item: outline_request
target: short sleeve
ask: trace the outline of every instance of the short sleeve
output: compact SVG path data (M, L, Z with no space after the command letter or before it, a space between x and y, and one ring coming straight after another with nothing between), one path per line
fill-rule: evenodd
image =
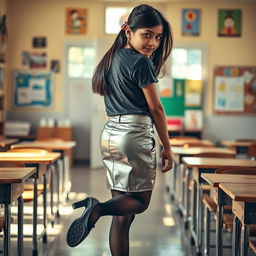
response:
M149 84L156 82L158 82L157 75L156 77L155 69L152 62L148 57L144 56L134 65L134 69L132 74L135 81L138 86L142 88L148 85Z

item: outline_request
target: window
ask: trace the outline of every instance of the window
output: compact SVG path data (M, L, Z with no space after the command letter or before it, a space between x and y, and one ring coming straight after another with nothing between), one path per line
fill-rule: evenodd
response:
M125 21L127 21L130 11L131 13L131 8L119 7L107 7L105 10L105 33L108 34L118 34L121 29L122 23L123 25Z
M94 65L95 51L93 47L85 46L70 46L68 50L68 77L73 78L91 78L93 74L94 69Z
M171 61L172 59L171 72L172 78L177 79L201 80L202 80L202 50L200 49L177 48L174 48L172 52L172 56Z

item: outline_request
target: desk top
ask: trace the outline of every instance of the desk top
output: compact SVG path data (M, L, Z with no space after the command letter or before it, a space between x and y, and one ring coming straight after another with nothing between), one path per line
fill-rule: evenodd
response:
M30 168L12 167L1 167L0 170L0 183L6 183L4 184L13 183L22 183L27 179L31 177L36 171L36 168Z
M181 157L188 156L192 156L196 154L205 153L221 153L234 154L235 157L235 152L231 150L226 148L208 147L192 147L188 148L180 147L172 147L173 159L174 157L175 162L180 163L181 159Z
M61 154L59 153L40 153L16 152L0 152L0 163L12 163L16 162L21 163L44 163L49 164L53 163L60 158Z
M221 144L227 147L248 147L252 144L256 142L242 141L221 141Z
M28 147L44 147L49 148L53 150L68 150L76 146L76 142L74 141L63 141L59 142L43 141L34 141L30 142L22 142L11 146L12 150L14 148L18 148L19 146Z
M205 180L211 185L215 187L218 187L220 183L238 183L251 184L255 184L256 187L256 175L250 175L232 174L212 174L204 173L200 175Z
M219 159L214 158L196 157L184 157L183 159L182 157L182 161L186 166L190 167L207 168L232 167L256 167L256 160L242 159L222 158L217 158Z
M256 202L256 185L254 184L250 184L232 183L220 183L219 188L221 188L228 196L234 200L238 201L251 202Z
M212 146L214 145L214 143L208 140L187 139L183 140L169 139L169 141L172 147L173 146L183 146L187 144L200 144Z
M1 147L5 147L18 142L20 140L16 139L0 139L0 145Z

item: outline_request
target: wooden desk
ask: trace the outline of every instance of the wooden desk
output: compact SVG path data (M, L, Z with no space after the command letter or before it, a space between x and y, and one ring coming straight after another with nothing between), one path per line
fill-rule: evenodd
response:
M4 224L4 241L3 256L7 256L11 255L10 248L10 226L11 210L11 206L12 202L18 199L18 240L17 255L22 256L23 254L23 201L22 194L24 190L23 183L29 178L36 173L36 168L11 168L7 167L5 168L0 168L0 204L4 204L5 209Z
M201 253L202 229L202 207L201 203L202 195L202 184L203 180L201 176L202 173L214 173L217 168L222 167L256 167L256 161L252 160L244 159L231 159L225 158L216 160L216 158L211 158L189 157L183 157L182 161L186 167L190 167L192 171L193 180L194 182L193 189L192 212L192 219L191 232L194 239L196 243L197 251L198 255ZM218 240L220 241L216 241L216 247L222 247L222 241Z
M180 146L189 147L185 145L188 144L201 144L207 146L214 146L214 143L208 140L201 140L197 139L199 140L193 139L183 140L169 139L171 146Z
M249 224L256 224L256 184L250 184L220 183L219 187L221 191L222 191L232 199L232 210L235 215L234 224L233 236L232 245L233 243L232 251L232 255L238 255L238 248L237 243L238 245L239 231L239 220L242 224L241 235L241 242L240 246L241 256L245 256L247 255L249 243L248 244L249 228ZM219 193L222 194L224 193Z
M176 147L172 147L173 158L174 160L177 164L181 164L182 162L182 157L189 156L193 156L196 154L204 153L208 152L215 153L222 153L233 154L235 155L234 151L229 149L224 148L212 147L207 148L203 147L194 147L190 148Z
M0 147L4 149L2 150L8 150L8 147L13 144L17 143L19 140L17 139L0 139Z
M256 184L256 175L250 175L232 174L216 174L202 173L201 177L211 185L214 187L218 187L220 183L231 183L252 184Z
M60 158L60 153L28 153L4 152L0 152L0 163L22 163L28 165L32 165L36 168L36 172L34 176L34 189L33 212L33 252L32 252L34 256L38 254L37 237L37 181L39 177L43 176L44 184L44 203L43 201L44 207L44 226L43 241L46 242L47 240L47 235L46 228L47 222L46 218L47 198L47 192L46 188L47 182L46 168L39 168L39 164L51 165Z
M250 141L221 141L221 144L225 146L226 147L235 149L237 154L245 153L246 154L248 153L248 149L250 145L251 145L256 142Z
M230 174L209 174L204 173L200 176L211 185L217 188L217 206L218 204L217 211L216 232L216 241L222 240L222 211L223 205L226 200L223 194L221 195L219 191L219 185L222 183L227 183L231 184L233 183L237 183L236 186L240 187L241 184L254 184L254 188L256 184L256 175L252 175ZM222 255L222 247L218 247L216 249L216 254L218 255ZM207 232L207 228L205 228L203 232ZM222 244L218 243L220 245L218 246L222 246ZM256 194L256 190L255 188L255 192Z
M18 139L20 141L32 141L36 139L36 135L34 134L31 134L27 135L6 135L6 137L12 139L12 138L14 139Z
M58 186L58 191L60 190L61 195L62 194L64 193L64 198L68 198L68 194L71 190L71 186L70 171L70 160L71 162L70 155L70 150L76 146L76 142L74 141L60 141L56 142L46 141L35 141L31 142L22 142L11 146L11 149L21 147L19 146L26 147L44 147L49 148L56 152L60 152L63 165L62 175L60 179L62 181L59 187ZM58 211L56 215L59 215Z
M193 156L196 154L209 152L214 153L222 153L233 154L235 157L235 153L231 150L225 148L209 147L193 147L189 148L179 147L172 147L172 152L175 163L175 167L172 174L171 186L170 191L172 198L176 198L178 202L178 206L183 215L184 221L184 226L186 230L188 226L189 212L189 182L191 174L187 167L185 169L182 163L182 158L188 156ZM185 182L182 181L185 180Z

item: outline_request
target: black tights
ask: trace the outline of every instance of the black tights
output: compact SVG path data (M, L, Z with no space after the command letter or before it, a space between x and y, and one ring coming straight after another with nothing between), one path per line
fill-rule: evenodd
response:
M129 256L129 232L130 226L135 217L135 214L139 214L146 210L149 204L151 196L152 191L139 192L133 193L128 193L112 190L112 196L113 198L103 203L99 203L95 208L90 216L92 223L95 223L101 216L112 215L113 217L110 230L109 239L110 247L112 256Z

